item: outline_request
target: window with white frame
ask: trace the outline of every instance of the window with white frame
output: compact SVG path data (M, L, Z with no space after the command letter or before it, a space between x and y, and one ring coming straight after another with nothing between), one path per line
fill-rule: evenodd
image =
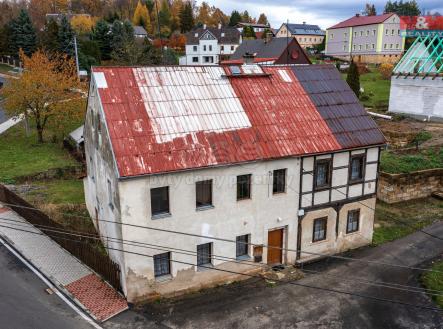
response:
M197 48L198 49L196 45L193 46L193 51L196 52L197 52Z

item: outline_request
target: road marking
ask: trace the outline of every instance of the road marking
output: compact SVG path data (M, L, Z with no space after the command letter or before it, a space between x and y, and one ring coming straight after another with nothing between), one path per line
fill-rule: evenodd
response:
M92 326L97 329L104 329L100 326L88 316L83 312L59 291L59 289L54 285L45 277L38 271L24 258L11 247L0 237L0 243L4 245L7 249L23 263L37 276L51 289L55 292L60 299L61 299L77 313Z

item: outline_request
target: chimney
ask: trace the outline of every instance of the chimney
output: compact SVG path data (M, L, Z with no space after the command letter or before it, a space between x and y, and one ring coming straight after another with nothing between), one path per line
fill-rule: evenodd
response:
M243 56L243 60L244 64L253 64L254 62L254 58L255 60L256 55L257 54L253 53L246 52Z
M357 12L355 16L357 17L360 17L360 14L358 13Z
M218 29L220 30L222 28L222 24L220 23L218 23Z
M304 20L303 25L306 25L306 22Z
M269 43L272 39L273 37L272 32L268 31L265 36L264 40L265 44Z
M207 25L205 23L203 26L204 31L205 30L207 29Z

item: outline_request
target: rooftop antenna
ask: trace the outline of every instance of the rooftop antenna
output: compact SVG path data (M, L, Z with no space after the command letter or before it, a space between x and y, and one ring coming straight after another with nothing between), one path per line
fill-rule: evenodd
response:
M289 25L289 21L287 18L286 29L287 29L286 38L287 48L286 46L287 60L287 65L289 62L289 51L288 47L289 41L289 30L288 23Z

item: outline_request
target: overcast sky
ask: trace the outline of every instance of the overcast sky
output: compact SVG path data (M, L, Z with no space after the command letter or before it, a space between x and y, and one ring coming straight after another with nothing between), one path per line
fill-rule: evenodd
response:
M377 13L382 13L386 0L361 1L359 0L206 0L209 4L221 8L225 13L229 14L235 9L241 11L248 10L249 14L254 17L258 17L261 12L265 13L273 28L279 28L282 22L288 21L294 23L301 23L304 21L311 24L317 24L322 28L326 28L352 16L364 9L365 3L370 2L376 4ZM443 0L417 0L421 10L430 11L438 11L443 15ZM202 0L196 2L200 4Z

